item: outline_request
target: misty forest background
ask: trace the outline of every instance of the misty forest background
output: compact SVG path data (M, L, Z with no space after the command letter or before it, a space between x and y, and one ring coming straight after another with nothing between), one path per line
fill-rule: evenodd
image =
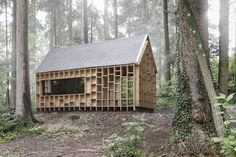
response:
M35 76L34 71L47 52L54 47L64 47L76 44L81 44L114 39L115 38L127 37L140 34L150 34L155 59L158 70L158 98L164 96L171 96L168 88L174 88L176 80L175 76L176 66L176 25L177 7L175 1L168 1L168 25L164 24L163 1L159 0L137 0L133 1L125 0L106 0L94 3L93 0L87 2L82 0L29 0L28 18L29 48L30 73L32 101L34 105L35 99ZM10 81L11 77L10 70L10 61L13 44L12 45L13 2L9 0L1 0L0 23L0 66L1 70L0 97L1 104L5 104L10 103ZM216 22L209 22L209 42L211 63L211 67L213 72L214 80L218 83L218 68L219 52L218 31L219 27ZM232 35L231 36L229 54L229 86L235 86L235 59ZM232 0L230 2L230 30L233 31L234 23L236 15L235 2ZM164 27L168 26L169 39L168 54L165 50L165 34ZM160 99L159 106L172 104L175 102L166 102L169 98ZM213 1L209 1L209 8L215 12L217 6ZM94 5L98 3L104 3L103 10ZM168 62L169 66L165 66L165 60ZM166 84L172 86L165 87ZM84 24L87 19L87 25ZM87 4L86 8L83 7Z
M212 140L221 144L221 154L228 156L236 156L236 130L230 126L231 122L236 116L229 116L229 103L235 103L236 97L235 93L236 89L236 0L230 0L145 0L36 0L0 0L0 140L9 138L8 132L14 130L24 119L35 123L38 122L33 113L35 102L35 70L48 51L53 48L60 48L78 44L85 44L149 33L157 68L157 114L163 108L171 108L175 111L171 125L171 147L177 148L181 153L200 154L209 148L210 138L218 136ZM135 135L137 141L127 145L132 146L131 153L141 153L141 141L144 130L139 123L136 127L133 123L128 127L135 130L128 137ZM115 139L112 144L118 147L110 149L112 155L117 150L129 149L129 147L123 147L123 143L117 146ZM39 133L38 127L30 131ZM234 113L236 109L230 108ZM218 150L213 151L216 155ZM136 151L132 151L134 146ZM132 154L129 156L138 156Z

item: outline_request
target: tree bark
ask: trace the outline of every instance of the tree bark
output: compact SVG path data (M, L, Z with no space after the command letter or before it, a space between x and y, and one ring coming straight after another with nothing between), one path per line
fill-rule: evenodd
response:
M31 6L33 11L32 16L33 23L32 27L33 25L32 32L34 35L33 40L32 38L33 44L32 51L35 55L36 53L36 33L37 33L36 29L37 17L36 19L37 9L36 8L37 0L31 0Z
M117 0L114 0L113 4L114 2L113 6L114 5L113 7L114 11L114 26L115 38L118 38L118 23L117 10Z
M13 14L12 31L12 46L11 63L11 82L10 80L11 87L10 94L11 92L10 97L10 108L14 110L15 110L16 102L16 0L12 0L13 4Z
M180 10L179 21L179 31L180 39L179 43L181 51L182 61L187 77L191 95L191 100L192 122L194 127L193 130L197 128L197 132L203 132L205 125L209 126L210 124L214 124L215 129L219 137L224 137L224 128L222 116L217 114L220 112L220 107L216 105L216 92L215 92L211 75L206 56L207 52L206 43L203 42L207 40L205 35L201 35L205 32L201 29L207 30L206 25L201 25L200 21L201 17L204 13L199 12L203 10L204 0L194 1L196 0L180 0L179 3Z
M69 18L68 23L69 27L68 25L69 29L69 36L70 44L74 43L73 42L73 33L72 35L73 29L72 24L73 20L72 17L73 19L72 14L72 0L69 0L69 16L68 20Z
M227 97L228 93L228 69L229 63L228 54L229 36L229 0L220 0L220 12L219 31L220 34L219 39L219 74L218 78L219 88L220 92L226 95Z
M57 47L58 46L57 37L57 8L54 8L53 11L53 36L54 34L53 39L54 43L54 47Z
M109 33L108 18L108 3L109 1L108 0L104 0L104 18L103 16L104 20L104 36L105 40L108 40L109 38Z
M149 18L148 7L148 0L143 0L143 11L142 16L142 20L146 25L146 21L147 22Z
M30 94L29 65L28 44L28 0L17 0L17 30L16 39L17 59L17 77L16 85L17 83L16 94L16 114L18 118L23 120L28 121L36 122L33 115L32 110Z
M234 82L235 80L234 85L236 89L236 17L235 19L235 69L234 80ZM236 7L235 9L235 16L236 14Z
M90 15L90 43L94 42L93 41L93 17L94 19L93 14L92 12Z
M5 0L5 30L6 32L5 36L6 34L5 38L6 46L5 44L6 50L6 60L9 60L9 56L8 45L8 2L9 1ZM9 106L10 106L10 97L9 92L10 94L9 89L9 71L10 67L9 69L9 64L7 64L7 82L6 97L6 105Z
M164 28L165 44L165 62L164 75L165 81L166 81L168 86L172 85L171 84L171 62L170 64L171 60L170 53L169 38L169 34L168 19L168 0L163 0L163 5L164 21Z
M87 44L88 42L88 16L87 9L88 11L87 6L87 0L83 0L83 4L84 14L84 43Z

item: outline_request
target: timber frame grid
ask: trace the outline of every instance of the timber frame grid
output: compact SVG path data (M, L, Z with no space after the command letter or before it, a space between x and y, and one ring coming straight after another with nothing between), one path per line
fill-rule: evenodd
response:
M138 99L135 99L136 95L135 91L136 85L134 78L136 78L135 66L133 63L128 65L112 66L81 69L75 70L58 71L54 72L36 73L36 107L37 111L87 111L99 110L103 111L110 110L114 111L119 110L136 110L135 104ZM72 78L76 78L78 77L83 77L85 85L85 92L78 94L49 95L43 95L42 82L48 80L52 80Z

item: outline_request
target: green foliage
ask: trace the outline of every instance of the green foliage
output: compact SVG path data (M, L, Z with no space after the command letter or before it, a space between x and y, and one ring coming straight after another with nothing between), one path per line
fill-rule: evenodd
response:
M186 74L184 65L182 64L180 60L181 56L181 51L177 45L178 56L177 57L177 73L176 92L176 111L172 122L173 130L175 138L173 139L175 139L174 143L185 138L186 138L191 131L192 125L192 114L190 88L188 83L187 74Z
M104 154L105 157L107 156L114 157L142 157L143 155L141 148L142 140L144 132L145 126L148 126L143 117L144 116L140 117L134 117L139 120L136 122L125 122L121 125L125 127L125 130L126 134L122 136L120 136L116 134L114 134L106 140L106 146Z
M219 144L221 148L220 153L225 156L230 157L235 157L236 155L236 128L231 126L231 122L230 120L226 120L224 123L225 127L227 131L227 133L225 137L223 138L217 138L219 137L212 138L212 141L217 144ZM222 105L225 109L229 109L232 105L232 103L231 103L234 98L236 94L234 92L232 95L231 93L228 97L224 96L226 95L220 94L219 95L217 98ZM235 115L232 115L232 116L228 118L235 118Z
M29 135L38 135L42 133L42 129L38 126L35 126L34 124L26 122L19 121L15 115L14 113L13 113L7 108L3 106L0 106L0 143L3 143L7 141L13 140L17 138L23 137Z
M39 126L33 126L33 127L29 129L28 133L30 134L37 135L41 135L43 133L43 129Z
M14 114L10 112L7 108L2 106L1 108L0 106L0 132L5 132L13 130L17 125L17 120Z
M235 55L234 55L230 57L229 58L229 85L232 86L236 83L234 83L235 79L234 81L235 77L236 68L235 65L236 67L235 62Z
M163 87L157 90L157 101L158 109L169 107L175 105L176 101L175 102L176 95L176 91L174 86L165 86L167 87Z
M221 147L220 153L224 155L224 156L231 157L235 157L236 155L236 129L234 128L230 128L229 131L229 133L226 137L222 138L216 138L218 137L212 138L212 140L213 142L220 145Z
M37 126L32 125L34 124L24 123L18 123L16 128L12 130L7 132L0 132L0 143L2 143L20 138L27 136L34 135L38 135L42 134L43 131L41 127Z

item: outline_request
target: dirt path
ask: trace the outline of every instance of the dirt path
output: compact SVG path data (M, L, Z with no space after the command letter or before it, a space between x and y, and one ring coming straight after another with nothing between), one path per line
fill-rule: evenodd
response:
M41 126L46 133L39 136L27 137L4 143L0 145L0 156L11 156L34 157L96 157L101 155L104 145L104 140L115 133L122 134L124 128L120 127L124 121L128 122L134 120L133 115L140 115L144 114L145 119L155 127L146 128L143 143L143 149L146 156L158 150L167 140L171 125L171 119L174 111L167 109L155 113L127 112L82 112L60 113L41 113L36 115L36 117L44 122Z

